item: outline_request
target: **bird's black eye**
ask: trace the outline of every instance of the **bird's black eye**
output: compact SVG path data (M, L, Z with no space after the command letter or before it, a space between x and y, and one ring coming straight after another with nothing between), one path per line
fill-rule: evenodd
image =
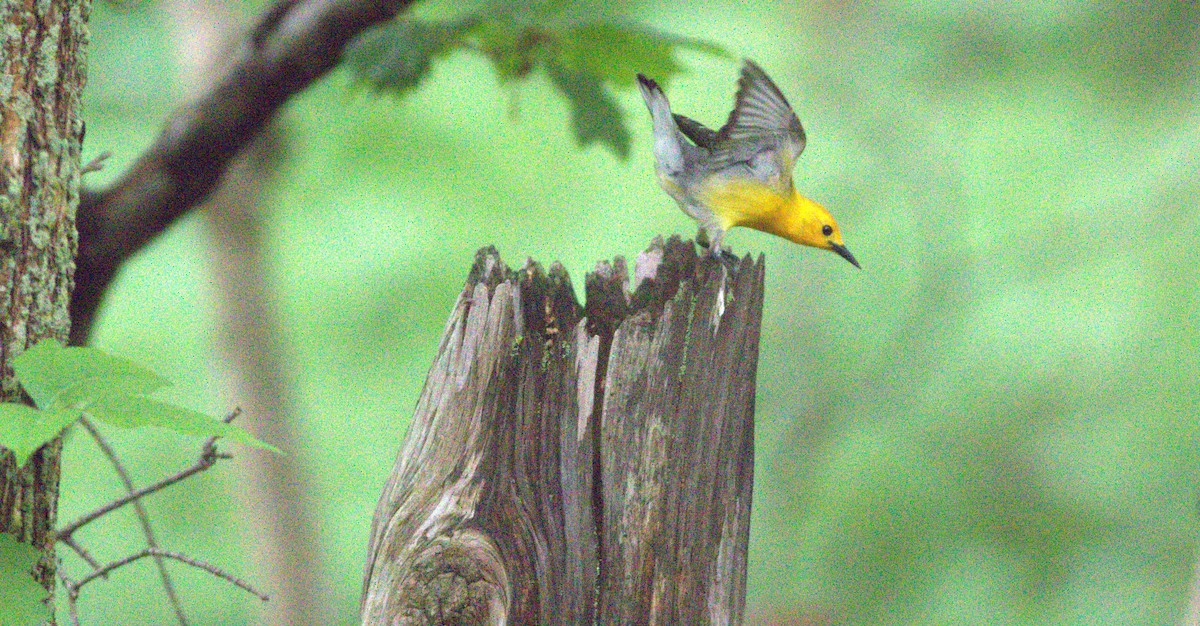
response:
M833 228L829 225L824 225L822 228L822 233L826 236L830 236L833 232Z

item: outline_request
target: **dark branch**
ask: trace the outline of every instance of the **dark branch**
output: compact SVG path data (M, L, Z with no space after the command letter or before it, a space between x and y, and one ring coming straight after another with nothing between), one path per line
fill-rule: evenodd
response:
M175 112L155 144L112 186L99 192L82 192L77 218L79 237L75 291L71 303L71 344L80 346L87 341L99 302L123 262L212 192L232 159L267 125L286 102L336 66L346 46L361 31L393 17L413 0L281 0L264 14L240 46L237 63L205 96Z

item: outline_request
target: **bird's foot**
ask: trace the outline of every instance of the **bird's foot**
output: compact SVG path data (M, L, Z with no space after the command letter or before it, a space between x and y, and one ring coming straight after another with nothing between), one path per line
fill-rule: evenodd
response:
M736 262L739 258L720 244L723 237L723 232L714 237L710 237L707 229L702 228L697 232L696 241L697 244L708 251L709 256L715 260L722 261L731 261Z
M715 260L722 261L731 261L736 262L740 258L726 248L710 247L708 249L709 256Z

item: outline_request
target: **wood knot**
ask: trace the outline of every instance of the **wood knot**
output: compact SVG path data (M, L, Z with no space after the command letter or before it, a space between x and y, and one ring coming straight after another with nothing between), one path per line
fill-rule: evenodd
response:
M407 577L397 585L399 611L393 623L406 626L429 626L445 624L478 625L507 623L512 593L507 573L498 549L491 539L476 529L466 529L436 538L415 555Z

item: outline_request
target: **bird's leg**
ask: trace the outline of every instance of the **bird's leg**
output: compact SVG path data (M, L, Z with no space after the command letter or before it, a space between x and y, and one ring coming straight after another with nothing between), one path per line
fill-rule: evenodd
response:
M735 254L721 246L725 231L720 229L716 229L716 234L713 238L713 242L710 248L710 252L713 258L719 260L728 260L735 263L739 260Z
M703 229L710 242L709 249L710 254L715 258L721 258L722 254L722 249L721 245L725 232L719 225L713 224L705 224Z
M724 237L725 231L718 224L702 224L696 236L696 243L702 247L708 249L710 256L716 259L724 259L737 262L738 258L731 252L722 248L721 243Z

